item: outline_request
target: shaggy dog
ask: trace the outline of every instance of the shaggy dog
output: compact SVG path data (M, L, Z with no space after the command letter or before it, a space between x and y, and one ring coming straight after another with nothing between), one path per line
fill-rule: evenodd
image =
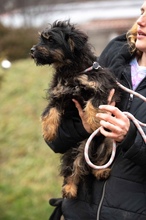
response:
M85 33L81 31L68 21L56 21L40 34L40 39L37 45L33 46L31 49L31 55L37 65L52 65L55 71L53 75L52 81L47 92L48 96L48 104L41 116L43 134L44 138L48 143L56 138L58 128L61 122L62 118L70 118L73 116L78 116L78 112L72 100L75 99L80 103L87 117L87 122L93 131L100 126L98 119L94 116L99 112L98 106L102 104L107 104L110 91L113 89L115 90L112 100L117 102L119 98L118 87L115 79L109 71L100 67L96 61L97 59L91 50L91 46L88 42L88 37ZM84 148L86 141L85 140L67 151L61 158L61 170L60 174L64 177L63 196L69 198L76 197L77 193L77 188L80 181L85 176L92 172L97 179L107 179L110 173L110 167L102 170L94 170L86 164L84 156ZM90 147L89 157L91 158L91 161L97 165L102 165L107 162L112 150L112 142L110 139L102 137L95 137ZM99 142L98 146L93 143L95 142Z

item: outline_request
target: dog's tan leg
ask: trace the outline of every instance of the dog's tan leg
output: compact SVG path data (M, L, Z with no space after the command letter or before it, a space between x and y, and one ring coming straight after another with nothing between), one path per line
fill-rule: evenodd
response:
M98 159L97 157L98 166L103 166L101 165L106 164L108 159L112 153L112 149L113 143L112 139L108 138L105 138L103 144L101 144L98 148ZM110 176L111 168L106 168L104 169L98 169L100 170L93 169L92 172L95 177L99 180L102 179L106 179Z
M61 115L59 111L54 107L55 108L51 108L48 113L44 116L41 117L42 125L42 130L44 138L44 139L49 141L53 140L56 136L57 130L60 123L60 117Z
M84 109L85 113L86 111L87 123L90 124L91 129L93 130L91 131L95 131L100 125L99 121L96 117L96 114L101 110L96 109L92 104L91 101L88 101Z
M73 164L73 171L72 175L71 175L66 178L65 179L66 184L63 187L63 191L62 189L63 195L63 196L69 198L73 198L77 196L77 192L78 186L80 180L81 172L80 173L81 169L80 165L79 165L81 161L79 160L81 159L79 155L78 156L75 160Z
M65 177L66 184L63 186L62 191L63 197L69 198L73 198L77 196L77 192L78 184L79 180L78 182L77 177L73 177L73 175L70 176L66 178Z
M92 170L93 175L99 180L102 179L107 179L110 175L111 169L109 168L104 168L106 169L96 170Z
M82 177L89 174L89 173L88 169L87 171L85 166L84 168L84 162L83 164L84 158L84 149L85 141L83 141L78 148L78 154L73 163L73 170L71 175L66 178L65 179L65 185L63 187L63 195L64 197L73 198L77 196L77 192L79 183Z

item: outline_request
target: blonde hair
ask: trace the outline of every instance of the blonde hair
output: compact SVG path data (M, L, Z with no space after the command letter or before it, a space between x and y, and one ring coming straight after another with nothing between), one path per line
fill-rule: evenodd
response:
M137 26L138 28L137 22L135 22L131 29L128 31L126 37L127 35L127 40L130 47L130 52L133 53L131 54L136 53L136 55L139 59L142 55L142 52L136 48L137 33Z

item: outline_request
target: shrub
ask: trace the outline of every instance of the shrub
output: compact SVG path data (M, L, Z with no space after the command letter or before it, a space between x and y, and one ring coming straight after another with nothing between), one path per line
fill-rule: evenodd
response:
M36 43L37 37L37 30L34 28L23 28L15 29L10 27L8 28L0 24L0 37L1 35L0 42L0 51L2 51L1 56L1 58L6 58L12 61L20 59L28 58L29 56L30 48Z

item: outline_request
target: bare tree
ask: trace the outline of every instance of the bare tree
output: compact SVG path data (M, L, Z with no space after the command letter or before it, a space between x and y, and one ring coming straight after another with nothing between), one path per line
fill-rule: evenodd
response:
M82 2L91 1L89 0L40 0L42 1L38 0L0 0L0 14L11 11L15 9L20 9L25 8L31 6L43 5L56 4L63 3L78 2ZM98 1L102 1L100 0L95 0Z

